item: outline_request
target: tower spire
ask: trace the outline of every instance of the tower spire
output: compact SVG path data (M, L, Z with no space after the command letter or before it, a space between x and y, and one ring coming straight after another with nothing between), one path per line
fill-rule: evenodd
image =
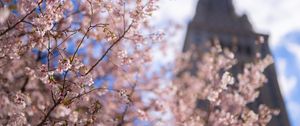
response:
M223 29L234 29L239 30L248 31L252 32L252 27L246 15L240 16L238 16L235 12L232 0L199 0L197 5L196 14L194 18L192 23L196 23L197 24L206 26L211 27L214 29L222 30Z
M232 0L199 0L197 7L195 19L197 20L198 18L201 19L206 19L210 17L221 18L220 15L221 13L224 17L228 17L235 16L234 9L233 5Z

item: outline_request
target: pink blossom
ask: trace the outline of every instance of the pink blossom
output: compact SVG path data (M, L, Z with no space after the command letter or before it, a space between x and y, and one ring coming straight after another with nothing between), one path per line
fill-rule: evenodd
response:
M6 7L2 8L0 8L0 15L1 19L0 20L0 24L4 23L8 18L10 13L9 9Z

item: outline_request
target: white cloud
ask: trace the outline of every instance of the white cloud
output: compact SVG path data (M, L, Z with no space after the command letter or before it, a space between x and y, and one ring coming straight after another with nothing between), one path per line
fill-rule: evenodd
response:
M169 19L174 20L180 22L188 20L192 18L195 12L194 13L196 2L198 1L194 0L163 0L158 4L160 4L160 8L158 12L158 13L155 14L155 18L156 17L160 20L164 20Z
M269 33L271 34L270 43L271 47L275 47L279 45L280 39L281 38L286 34L291 31L296 29L300 29L300 13L299 15L300 10L299 5L300 7L300 1L298 0L234 0L236 7L237 10L239 14L246 12L250 18L256 30L262 32Z
M184 26L183 27L176 31L176 35L168 36L168 41L167 46L172 48L167 48L166 52L167 53L163 54L158 51L154 51L157 52L153 54L154 59L155 61L159 61L163 63L167 63L171 61L173 61L176 56L175 52L181 50L185 37L187 23L191 20L195 12L195 6L197 2L196 0L161 0L159 3L159 10L153 14L151 21L155 24L164 25L160 27L163 31L167 33L172 32L177 29L175 29L170 25L170 21L173 23L180 24L178 25Z
M300 65L299 67L300 63L300 51L299 53L300 49L300 45L292 42L288 42L287 44L286 42L286 48L288 51L289 52L295 57L297 64L299 64L298 67L298 69L300 69Z
M279 59L277 64L279 67L278 75L279 85L281 90L283 94L286 99L290 99L290 96L293 91L295 88L297 84L297 78L294 76L287 76L285 73L285 69L286 71L287 64L286 60L282 59Z
M179 33L175 36L170 37L174 40L170 40L173 41L175 41L174 45L178 46L174 48L180 49L184 41L186 30L187 23L192 19L195 13L196 3L197 5L197 0L161 0L159 4L160 5L160 9L153 15L154 20L156 20L158 24L159 23L164 23L165 25L169 25L170 22L167 21L173 21L171 22L177 23L183 26L184 27L176 32Z
M299 125L300 121L299 119L300 115L300 104L295 102L289 101L287 102L288 114L289 112L290 119L295 120L292 122L295 126Z

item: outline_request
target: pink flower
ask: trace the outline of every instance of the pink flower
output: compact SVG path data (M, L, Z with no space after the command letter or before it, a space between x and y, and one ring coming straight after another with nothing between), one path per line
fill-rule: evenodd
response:
M59 62L57 69L58 72L61 73L64 71L66 71L70 69L72 65L71 65L69 60L65 58L64 59L60 59Z
M0 8L0 18L1 16L0 20L0 24L3 24L8 18L10 14L10 10L6 7L2 8Z

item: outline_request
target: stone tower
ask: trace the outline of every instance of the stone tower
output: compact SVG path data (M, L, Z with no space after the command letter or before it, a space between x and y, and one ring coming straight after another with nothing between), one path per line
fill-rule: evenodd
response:
M248 62L253 61L255 57L255 52L260 52L264 58L264 56L271 53L268 46L268 35L260 34L254 32L251 24L248 19L246 15L240 16L236 15L233 5L232 0L199 0L196 11L195 17L189 24L183 51L189 50L192 46L196 45L197 49L202 51L207 49L207 46L205 46L210 39L216 38L219 40L222 47L231 49L236 54L236 58L241 62L237 66L236 70L241 72L242 64ZM280 109L281 113L277 116L273 117L268 126L289 126L288 116L286 111L284 101L282 97L278 83L275 69L274 65L270 65L265 71L265 74L269 81L260 90L261 92L255 103L248 105L253 108L257 108L259 104L265 104L270 107ZM258 47L255 43L258 38L264 38L265 43Z

